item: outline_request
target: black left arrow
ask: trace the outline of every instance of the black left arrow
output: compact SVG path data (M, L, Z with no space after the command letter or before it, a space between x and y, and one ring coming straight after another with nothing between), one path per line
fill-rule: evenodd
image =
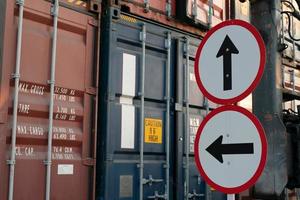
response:
M227 34L216 56L217 58L223 56L223 89L224 91L231 90L232 90L232 54L239 54L239 51L232 41L228 35Z
M254 154L254 147L253 143L244 143L226 144L222 144L223 137L222 135L216 139L211 145L206 148L206 151L209 153L221 163L223 163L223 155L227 155L246 154Z

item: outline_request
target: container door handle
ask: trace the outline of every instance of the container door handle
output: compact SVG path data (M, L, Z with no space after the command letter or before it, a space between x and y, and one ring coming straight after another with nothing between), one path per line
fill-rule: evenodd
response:
M159 183L163 182L163 179L153 179L152 174L151 176L150 174L148 179L145 179L144 177L143 182L144 185L147 184L150 186L154 183Z
M195 189L193 189L193 193L189 193L188 195L188 199L196 200L200 198L206 196L203 194L197 194Z
M153 196L148 196L147 199L152 199L156 200L165 199L163 200L167 199L167 195L165 194L161 195L159 194L158 193L156 190Z

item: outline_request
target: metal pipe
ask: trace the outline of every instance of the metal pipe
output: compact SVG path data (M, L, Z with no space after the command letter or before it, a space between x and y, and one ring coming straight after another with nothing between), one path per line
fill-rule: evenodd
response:
M198 15L197 10L197 5L198 7L197 2L199 0L195 0L193 1L192 14L194 18L194 21L198 20L197 19L197 13Z
M235 194L228 194L227 196L227 200L235 200Z
M167 194L166 199L168 200L169 198L169 183L170 171L169 173L170 167L170 86L171 60L171 34L169 31L167 34L166 44L167 52L167 59L166 76L167 74L166 81L166 102L167 106L166 115L166 196Z
M207 184L206 183L205 194L205 200L211 200L211 190L209 185ZM207 116L209 112L209 102L207 98L205 96L204 99L204 106L206 111L205 116Z
M52 6L51 15L52 13L54 21L53 26L53 32L52 45L51 66L51 73L49 82L50 88L50 94L49 113L49 117L48 138L48 144L47 161L45 161L46 167L47 167L46 182L46 191L45 198L46 200L50 200L51 184L51 174L52 154L52 146L53 116L54 98L55 78L56 57L57 43L58 16L59 6L59 1L55 0L53 5Z
M172 7L171 0L167 0L166 9L167 17L170 18L172 14Z
M185 186L186 186L185 190L185 194L186 200L189 200L189 157L190 135L190 128L189 105L189 72L189 42L188 38L186 38L185 51L186 56L185 73L185 97L186 111L185 128L186 132L185 137L186 135L185 142L185 150L186 156L185 175Z
M212 11L213 5L213 0L209 0L208 4L209 3L208 21L208 25L210 29L212 26L212 17L213 9Z
M8 200L13 200L14 184L15 167L16 159L16 149L17 125L18 103L19 90L20 72L21 53L22 47L22 40L23 24L24 4L24 0L17 0L16 3L19 7L18 31L17 36L16 62L15 73L14 72L13 77L15 80L14 84L15 84L14 90L13 111L12 127L11 146L11 151L10 160L8 160L8 163L10 167L9 183L9 187Z
M139 191L140 191L139 195L139 199L142 200L143 200L143 179L144 159L144 113L144 93L145 87L144 89L145 81L145 67L146 61L145 63L146 53L146 26L143 22L142 27L142 31L140 34L140 39L142 43L142 64L140 74L141 90L139 94L141 101L141 105L140 124L140 161L139 165L140 169L140 183Z

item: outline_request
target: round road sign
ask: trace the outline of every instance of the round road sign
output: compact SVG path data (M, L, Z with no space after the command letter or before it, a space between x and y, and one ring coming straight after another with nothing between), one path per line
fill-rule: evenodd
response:
M195 73L198 86L204 95L213 102L219 104L234 104L248 96L255 88L258 84L263 74L265 63L266 52L264 42L258 31L250 24L244 21L238 20L229 20L221 23L214 27L206 34L197 51L195 65Z
M255 183L263 171L266 162L267 154L267 142L264 131L262 126L255 116L245 109L237 106L228 105L215 109L204 119L199 128L196 136L194 149L196 163L201 175L210 186L221 192L229 194L238 193L247 189Z

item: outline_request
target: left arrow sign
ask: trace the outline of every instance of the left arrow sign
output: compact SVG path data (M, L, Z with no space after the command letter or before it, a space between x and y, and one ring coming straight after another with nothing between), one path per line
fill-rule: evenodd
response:
M245 143L227 144L222 144L223 137L222 135L216 139L211 145L206 148L206 151L209 153L221 163L223 163L223 155L228 154L226 155L243 154L254 154L254 147L253 143Z

